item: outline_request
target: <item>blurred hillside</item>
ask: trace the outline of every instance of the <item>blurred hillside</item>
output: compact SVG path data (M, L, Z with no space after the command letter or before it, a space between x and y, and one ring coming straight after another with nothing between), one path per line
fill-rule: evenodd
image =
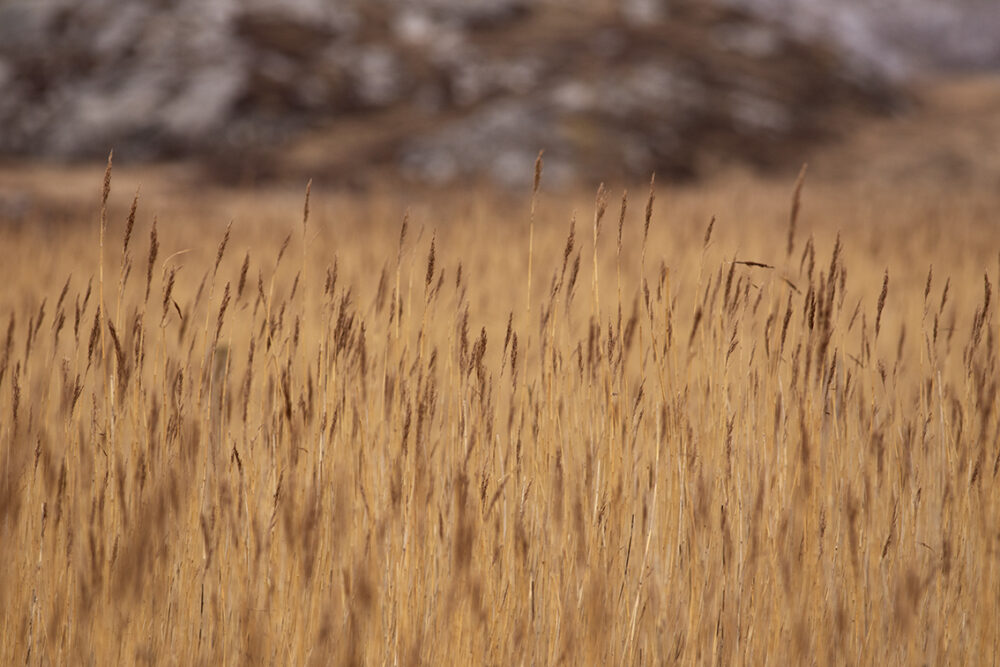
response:
M252 181L271 176L289 155L321 177L359 179L369 171L388 170L414 180L436 184L482 178L513 186L529 178L536 151L544 147L549 181L643 176L653 170L677 176L696 175L704 164L731 160L766 167L798 162L805 147L836 135L844 118L899 109L909 102L900 77L920 67L991 62L998 57L996 43L967 38L968 12L947 17L931 5L892 23L889 10L869 11L863 3L842 3L837 10L805 0L726 0L715 3L636 0L584 4L525 0L419 0L414 2L175 0L143 3L99 0L88 2L0 2L0 155L61 160L101 159L111 147L127 161L196 157L215 178ZM954 37L936 40L939 52L919 47L930 15L939 27L955 22Z
M832 39L840 52L855 66L863 66L867 63L894 77L907 77L931 70L979 70L1000 68L1000 10L995 0L839 0L832 2L825 0L725 0L726 4L778 22L783 28L804 39Z

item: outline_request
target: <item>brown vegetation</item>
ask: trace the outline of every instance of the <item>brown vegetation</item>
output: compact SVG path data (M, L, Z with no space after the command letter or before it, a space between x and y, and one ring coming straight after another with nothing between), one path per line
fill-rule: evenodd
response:
M479 192L415 202L406 217L394 196L317 197L293 204L286 196L221 198L237 221L228 226L198 197L157 207L158 221L106 184L88 225L2 227L0 314L0 662L39 664L443 664L644 664L657 663L966 664L1000 655L998 549L1000 448L997 230L981 211L997 210L996 195L967 198L928 188L907 197L822 187L781 185L732 179L720 190L600 191L596 200L547 195L543 186L530 203Z

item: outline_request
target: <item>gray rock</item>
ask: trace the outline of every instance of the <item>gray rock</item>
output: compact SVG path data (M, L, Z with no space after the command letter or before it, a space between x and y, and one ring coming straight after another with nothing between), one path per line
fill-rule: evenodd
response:
M531 178L536 151L546 149L546 174L550 180L644 175L653 169L691 175L703 150L732 151L732 157L761 163L780 146L795 146L825 133L839 109L870 111L890 107L900 96L870 56L883 54L869 44L888 34L894 44L906 39L886 33L875 19L855 31L858 13L790 13L787 22L774 17L791 3L809 4L804 0L727 0L713 4L690 0L627 0L612 14L558 0L180 0L167 2L25 0L0 4L0 153L65 158L101 158L113 146L130 159L194 155L239 169L245 155L265 156L276 165L286 139L349 116L353 127L367 122L369 142L351 142L351 155L331 156L331 163L398 168L410 178L437 183L481 177L518 188ZM859 43L833 52L819 39L831 26L850 29ZM969 40L966 50L989 52L995 44Z

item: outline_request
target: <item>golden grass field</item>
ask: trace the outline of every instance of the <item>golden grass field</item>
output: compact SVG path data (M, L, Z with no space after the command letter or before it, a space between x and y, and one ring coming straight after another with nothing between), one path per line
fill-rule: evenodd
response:
M499 194L480 189L407 197L389 189L354 195L303 189L171 191L146 182L134 216L128 211L140 175L114 172L108 185L93 169L80 178L89 195L67 213L0 229L0 619L1 664L754 664L994 664L1000 655L1000 433L997 303L1000 299L1000 190L958 189L932 180L908 187L806 180L796 215L794 178L729 177L693 187L631 185L625 209L621 190L548 192Z

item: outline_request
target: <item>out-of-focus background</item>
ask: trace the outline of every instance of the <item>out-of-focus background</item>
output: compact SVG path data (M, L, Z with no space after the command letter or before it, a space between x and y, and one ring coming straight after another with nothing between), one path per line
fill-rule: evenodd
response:
M384 176L437 187L473 181L521 188L530 181L537 150L546 150L546 178L549 185L647 177L651 171L681 181L739 165L765 171L793 170L821 150L830 172L877 168L883 178L906 178L915 171L948 177L993 179L999 183L1000 88L992 74L1000 69L1000 13L995 0L690 0L407 0L162 0L0 1L0 161L4 165L101 162L113 147L119 164L180 164L199 179L246 184L312 177L333 184L359 188Z

